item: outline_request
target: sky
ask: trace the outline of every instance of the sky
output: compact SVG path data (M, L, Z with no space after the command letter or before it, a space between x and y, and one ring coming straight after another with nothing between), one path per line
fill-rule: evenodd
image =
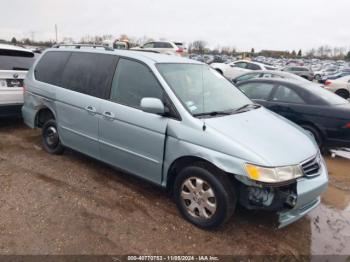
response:
M350 48L350 0L122 0L0 0L3 7L0 17L0 39L23 38L28 37L37 40L46 40L55 39L54 24L58 25L58 38L71 37L77 41L87 35L98 35L111 34L117 37L123 34L138 38L145 36L155 39L165 39L173 41L182 41L188 43L195 40L205 40L210 47L223 46L233 46L242 51L253 49L258 50L264 49L275 50L305 50L323 45L343 47Z

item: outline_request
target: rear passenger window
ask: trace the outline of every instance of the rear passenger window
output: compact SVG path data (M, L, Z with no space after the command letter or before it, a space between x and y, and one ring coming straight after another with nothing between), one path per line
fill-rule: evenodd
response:
M170 43L164 42L156 42L154 46L156 48L172 48L172 45Z
M134 61L121 58L118 63L117 70L113 80L111 94L111 100L115 102L123 104L131 107L140 108L140 103L142 98L149 97L161 99L163 102L163 90L158 82L155 77L147 66L141 63Z
M285 86L279 85L273 97L273 101L284 102L290 103L294 103L303 104L304 102L304 100L293 90Z
M62 73L70 55L71 55L71 52L65 52L51 51L53 52L49 52L45 53L38 63L34 71L34 73L36 80L50 84L54 85L59 86L61 85L61 81Z
M63 73L61 86L67 89L100 98L108 98L117 60L117 57L113 55L91 53L73 52L64 69Z
M254 70L260 70L261 69L260 66L256 65L257 64L248 63L247 65L247 69Z

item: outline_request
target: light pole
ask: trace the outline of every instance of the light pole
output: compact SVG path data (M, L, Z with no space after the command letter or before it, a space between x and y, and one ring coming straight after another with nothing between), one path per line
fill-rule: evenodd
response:
M56 40L56 44L58 44L58 31L57 24L55 24L55 34Z

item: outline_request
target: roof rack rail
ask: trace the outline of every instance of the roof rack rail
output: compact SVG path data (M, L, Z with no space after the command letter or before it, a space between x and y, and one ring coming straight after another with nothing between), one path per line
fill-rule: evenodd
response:
M129 49L129 51L135 51L142 52L157 53L159 54L160 52L155 50L151 50L137 49Z
M82 47L101 48L103 48L108 51L113 51L114 49L110 47L102 45L88 44L56 44L52 46L52 48L69 47L73 47L77 49L80 49Z

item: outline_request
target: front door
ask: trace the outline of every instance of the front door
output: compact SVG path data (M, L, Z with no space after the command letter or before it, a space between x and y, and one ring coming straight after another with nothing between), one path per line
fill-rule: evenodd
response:
M99 126L100 152L102 159L110 164L118 167L156 183L161 183L164 147L168 118L159 115L143 112L140 108L141 98L148 97L158 98L162 100L164 96L164 91L149 68L144 64L131 60L121 58L118 63L117 69L114 77L109 101L104 101L101 105L102 116Z

